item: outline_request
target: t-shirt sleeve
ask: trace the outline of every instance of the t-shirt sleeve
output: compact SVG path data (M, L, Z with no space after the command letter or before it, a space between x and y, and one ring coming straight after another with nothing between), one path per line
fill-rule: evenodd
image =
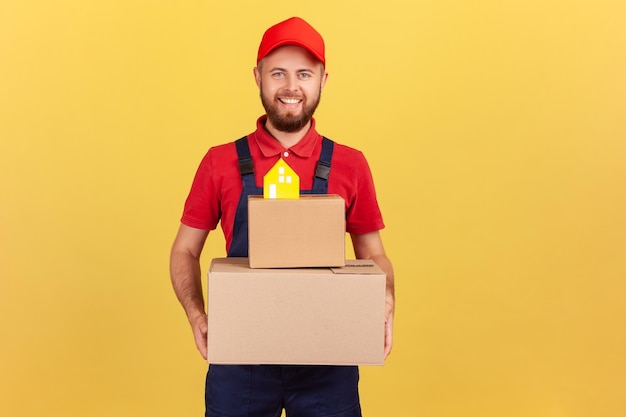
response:
M214 230L219 222L221 215L218 194L215 184L213 160L213 149L210 149L202 160L197 170L189 193L185 203L181 222L186 225L195 228L206 230Z
M349 193L351 197L347 206L346 219L346 231L349 233L360 234L367 233L383 229L385 227L377 199L373 178L369 165L365 157L360 151L356 151L352 156L350 165L355 177L353 185L354 189Z

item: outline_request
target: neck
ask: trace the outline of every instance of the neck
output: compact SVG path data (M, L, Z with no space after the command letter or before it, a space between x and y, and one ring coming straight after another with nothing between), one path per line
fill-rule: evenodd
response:
M265 128L282 146L286 148L290 148L298 143L306 134L311 126L311 120L301 129L295 132L286 132L276 129L268 119L265 123Z

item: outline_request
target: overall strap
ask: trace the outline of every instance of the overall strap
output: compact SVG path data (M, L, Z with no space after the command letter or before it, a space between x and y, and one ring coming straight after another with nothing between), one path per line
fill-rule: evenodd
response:
M331 163L334 147L334 142L326 137L323 137L322 148L315 172L313 187L311 192L315 194L328 194L328 180L331 168Z
M254 169L249 147L248 142L247 136L245 136L235 141L238 158L240 172L242 176L254 173Z
M255 183L253 162L251 156L247 137L243 137L235 142L237 152L239 168L242 180L242 189L235 215L232 238L228 253L228 257L248 257L248 197L251 195L262 195L264 189L256 187Z

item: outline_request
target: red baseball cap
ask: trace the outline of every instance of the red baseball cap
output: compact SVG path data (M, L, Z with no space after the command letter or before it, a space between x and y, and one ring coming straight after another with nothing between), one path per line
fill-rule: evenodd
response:
M307 50L320 61L325 65L325 45L322 37L314 28L301 18L297 17L292 17L269 28L264 34L258 50L257 63L275 49L281 46L290 45L298 46Z

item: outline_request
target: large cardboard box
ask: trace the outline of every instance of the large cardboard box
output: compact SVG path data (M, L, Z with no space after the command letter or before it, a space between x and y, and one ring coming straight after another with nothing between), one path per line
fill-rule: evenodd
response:
M208 362L219 364L311 364L334 365L382 365L384 361L384 340L385 274L373 261L346 261L346 266L341 268L255 269L249 268L247 258L219 258L212 261L208 277Z
M251 196L248 201L249 261L251 268L312 267L330 267L343 266L345 262L345 201L338 195L309 195L296 199L265 199L260 196Z

